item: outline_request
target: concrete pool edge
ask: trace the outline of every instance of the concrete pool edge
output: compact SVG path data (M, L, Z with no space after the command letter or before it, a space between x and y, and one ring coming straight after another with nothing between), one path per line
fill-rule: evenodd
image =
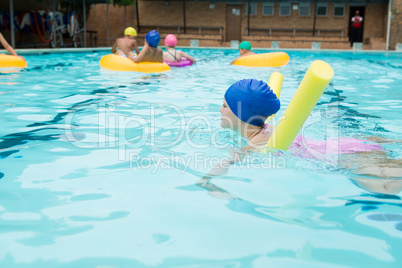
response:
M39 55L43 54L60 53L78 53L106 51L110 51L112 49L109 47L98 47L94 48L65 48L29 49L16 49L17 54L25 55L30 54L35 54ZM299 51L322 52L335 52L358 53L395 53L397 54L402 53L402 51L388 50L359 50L327 49L302 49L304 48L296 49L290 49L280 48L276 49L270 48L254 48L253 51L288 51ZM236 48L228 47L197 47L181 46L177 46L177 48L182 49L187 49L208 50L212 49L217 50L237 50ZM0 53L4 53L8 54L6 50L2 49L4 50L0 50Z

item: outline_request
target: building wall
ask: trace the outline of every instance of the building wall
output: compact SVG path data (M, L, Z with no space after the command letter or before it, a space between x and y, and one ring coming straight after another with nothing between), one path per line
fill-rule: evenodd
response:
M126 19L124 23L124 8L109 4L109 44L106 43L107 36L106 17L106 4L97 4L91 6L87 20L87 30L97 31L98 45L112 45L113 40L122 36L125 26L132 26L137 27L137 21L135 8L129 5L126 9ZM169 5L165 6L165 1L151 1L139 0L140 25L159 26L183 26L183 10L182 1L169 1ZM207 27L222 27L222 37L219 42L226 41L226 14L227 4L223 2L215 2L215 9L209 9L210 2L186 1L186 27L202 26ZM280 2L275 3L273 16L266 16L262 15L263 3L259 2L257 6L257 15L250 17L250 28L284 28L313 29L315 3L310 3L310 16L298 16L298 10L291 9L291 16L279 16ZM385 41L387 29L388 4L367 4L365 10L364 43L369 44L377 43L376 48L382 48ZM344 29L344 35L348 37L349 13L349 5L345 4L345 17L333 17L334 3L328 3L328 16L316 18L316 29ZM393 50L397 43L402 43L402 0L392 0L392 16L390 36L390 46ZM14 1L14 10L21 12L49 8L46 1ZM16 42L22 41L30 43L41 43L35 34L23 34L16 32ZM243 39L247 37L246 32L247 24L246 5L244 1L242 8L241 32ZM0 4L7 13L9 9L9 0L0 0ZM204 29L202 34L219 34L219 31ZM337 32L329 33L322 32L319 36L340 36ZM199 30L187 28L187 34L196 34ZM10 40L10 31L2 30L3 35ZM162 33L175 32L174 28L161 30ZM312 33L297 32L299 36L308 36ZM261 35L266 35L266 32L254 32L250 34ZM280 34L292 36L292 32L285 32ZM143 31L147 31L152 28L143 27ZM215 43L219 40L214 37Z
M109 17L109 44L107 44L107 8L106 4L98 4L90 6L89 13L87 20L87 30L92 31L96 31L98 40L98 46L111 46L116 38L123 36L124 32L125 26L135 26L134 20L136 21L135 13L135 9L130 6L126 7L126 23L124 20L124 7L108 5Z
M392 11L391 10L392 17L390 31L390 49L395 49L397 43L402 43L402 0L393 0Z
M140 21L140 26L183 26L183 9L182 2L178 1L170 1L168 6L165 5L165 1L139 1ZM314 21L314 15L315 3L311 4L309 16L298 16L298 10L291 10L291 16L279 16L280 3L276 1L273 16L266 16L262 14L263 2L257 2L257 15L250 16L250 28L293 28L312 29ZM226 23L226 3L222 2L215 2L215 9L209 9L209 2L202 2L190 1L186 3L186 26L224 27L223 34L225 37ZM344 30L346 36L349 21L348 5L345 5L345 16L341 17L333 17L333 4L329 2L328 9L328 15L324 17L317 16L316 21L316 29L335 29ZM245 36L247 26L246 3L243 3L241 12L242 22L241 33Z
M186 21L188 26L196 26L219 27L226 27L226 3L220 2L215 3L215 8L210 10L209 6L209 2L188 2L186 5Z
M293 10L293 4L298 5L294 2L291 6L291 16L280 16L280 2L274 2L274 16L267 16L262 14L263 6L262 2L257 4L257 15L250 15L250 28L281 28L290 29L294 28L301 29L313 29L315 4L313 3L310 4L310 16L299 16L299 10ZM333 16L333 4L329 2L328 7L327 16L316 16L316 29L330 29L345 30L345 36L347 36L349 9L347 3L345 6L345 16L341 17L337 17ZM248 17L245 12L247 3L243 3L242 12L242 34L245 35L248 22Z
M176 26L183 25L183 12L182 2L178 1L170 1L168 6L164 5L165 1L138 1L139 11L140 25L157 25Z
M139 1L140 24L144 29L149 30L149 27L144 26L166 26L181 27L181 33L183 33L182 25L184 25L183 10L183 3L180 1L169 1L169 5L165 6L165 1ZM195 33L199 31L196 29L190 29L193 27L201 26L208 27L220 27L224 28L226 23L226 18L225 14L226 10L226 3L215 3L215 9L209 9L209 2L198 2L190 1L185 3L186 17L185 16L186 26L191 28L186 30L186 33ZM216 30L205 30L204 33L208 34L217 33ZM173 28L162 30L162 32L165 31L175 33Z
M158 25L181 26L183 25L183 3L180 1L169 1L169 5L165 6L165 1L139 1L140 21L140 25ZM185 3L186 15L186 25L189 26L224 26L225 20L226 4L221 2L215 3L215 9L209 9L209 2L200 2L190 1Z
M155 28L154 26L161 26L160 33L177 33L177 27L181 27L179 32L183 34L183 5L182 1L169 1L169 5L165 5L165 1L152 1L138 0L140 28L143 33ZM187 34L196 34L198 30L189 28L198 26L209 27L222 27L222 33L223 41L230 41L226 39L226 20L227 4L224 2L215 2L215 8L211 10L209 6L210 2L186 1L186 18ZM266 16L262 14L263 8L263 2L257 2L257 14L250 16L250 28L256 28L313 29L314 19L315 3L310 4L310 16L299 16L299 10L293 10L293 5L298 3L291 3L291 16L279 16L280 5L279 1L274 3L274 16ZM378 42L385 42L386 33L387 9L387 4L367 4L365 9L364 28L364 37L367 44L375 40ZM345 4L345 15L341 17L334 17L334 3L328 3L328 7L327 16L316 16L316 29L344 30L344 37L340 42L347 42L349 22L349 4ZM88 29L98 31L99 44L102 44L102 40L106 40L106 5L102 4L98 4L91 7L88 19ZM123 8L109 5L109 37L112 40L122 35L124 28L124 23ZM243 38L247 38L246 30L248 23L248 19L245 12L247 3L245 1L242 5L241 16L241 34ZM127 7L127 26L131 25L137 28L137 20L133 7ZM319 36L335 36L341 38L340 32L321 32ZM307 42L312 32L305 32L299 31L296 35L305 37ZM202 34L219 34L220 31L204 29ZM252 35L267 35L267 32L254 32L249 33ZM292 32L287 31L280 34L284 35L293 36ZM402 0L396 0L399 4ZM168 26L172 28L163 28Z
M387 6L389 5L379 4L370 4L365 7L364 25L364 32L363 34L364 38L379 38L377 37L385 38L384 25L384 20L387 16Z

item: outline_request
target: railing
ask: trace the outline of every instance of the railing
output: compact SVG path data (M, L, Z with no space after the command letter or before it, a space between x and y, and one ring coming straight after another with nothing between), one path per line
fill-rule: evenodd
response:
M198 29L198 34L202 34L202 29L207 30L219 30L219 34L222 35L223 29L223 27L215 27L199 26L188 26L190 27L186 27L186 29Z
M164 26L146 25L141 25L141 28L151 28L156 29L159 33L160 31L160 29L175 29L177 33L178 34L182 33L182 32L184 28L183 26ZM200 26L186 26L185 29L196 29L198 30L198 34L203 34L202 30L219 30L219 35L222 35L223 29L223 27L218 27Z
M87 30L87 34L89 34L89 46L92 47L97 47L97 43L98 39L97 35L97 31Z
M341 32L341 36L344 37L344 30L342 29L317 29L316 32L317 32L317 36L320 36L320 31L323 32Z
M248 35L250 31L259 31L268 32L268 35L271 36L273 31L280 31L284 32L284 31L288 32L292 32L294 37L295 36L296 36L297 31L311 32L311 33L313 32L312 29L298 29L280 28L246 28L246 34Z
M250 31L259 31L268 32L268 35L271 36L274 31L288 32L292 32L292 36L296 36L297 32L310 32L311 34L313 33L313 29L300 29L292 28L294 29L284 28L246 28L246 34L248 35ZM340 32L342 37L344 37L344 30L342 29L316 29L315 31L317 32L317 36L320 36L320 32Z

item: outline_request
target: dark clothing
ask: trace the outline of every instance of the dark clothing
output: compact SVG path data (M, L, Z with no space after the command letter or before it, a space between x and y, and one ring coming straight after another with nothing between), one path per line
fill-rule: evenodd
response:
M352 46L354 42L362 42L362 28L360 27L352 27L351 44Z

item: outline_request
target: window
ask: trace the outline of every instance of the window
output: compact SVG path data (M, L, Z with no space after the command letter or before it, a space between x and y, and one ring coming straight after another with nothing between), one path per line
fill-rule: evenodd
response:
M328 4L326 3L317 3L316 14L318 16L327 16L327 12Z
M270 16L274 15L274 4L273 2L269 2L267 3L263 3L263 15L267 15Z
M310 16L310 3L308 2L300 2L299 7L299 16Z
M250 2L250 4L247 1L246 4L246 15L256 15L257 13L257 3L255 2ZM249 5L250 5L250 13L248 13L248 9Z
M337 17L344 17L345 15L345 4L334 3L334 16Z
M280 5L280 15L283 16L290 16L290 3L281 2Z

